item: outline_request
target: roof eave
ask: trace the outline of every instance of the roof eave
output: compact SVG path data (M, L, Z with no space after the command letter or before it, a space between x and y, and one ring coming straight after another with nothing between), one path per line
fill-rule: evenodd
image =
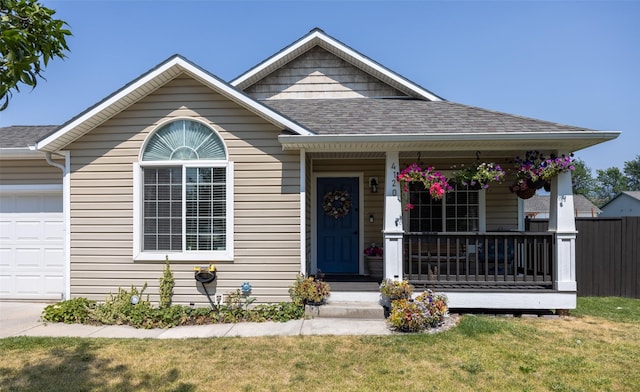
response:
M353 135L355 134L301 136L295 135L280 135L279 140L284 150L331 151L385 151L394 150L403 151L427 150L450 151L473 151L481 149L487 149L495 151L507 151L527 149L534 149L573 152L619 137L620 132L583 131L585 132L529 132L507 133L449 133Z

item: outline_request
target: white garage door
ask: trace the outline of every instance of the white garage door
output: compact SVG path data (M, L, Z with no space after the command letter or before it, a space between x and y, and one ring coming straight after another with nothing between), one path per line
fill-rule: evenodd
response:
M52 193L26 193L22 192L4 193L0 194L0 299L60 300L64 291L65 274L64 255L64 232L62 195L58 192Z

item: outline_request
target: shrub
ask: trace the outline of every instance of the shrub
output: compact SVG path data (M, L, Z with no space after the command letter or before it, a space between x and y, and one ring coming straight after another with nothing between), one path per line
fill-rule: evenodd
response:
M74 323L86 323L90 321L92 313L96 305L95 301L92 301L81 297L67 300L54 304L46 306L43 311L42 318L44 321L55 322L61 322L69 324Z
M132 285L130 291L120 288L115 295L110 294L105 303L96 305L95 313L95 320L103 324L108 324L141 326L149 328L153 326L152 320L154 315L154 310L148 298L143 299L142 296L147 286L146 282L140 291ZM133 296L137 297L137 304L132 303Z
M308 304L323 304L330 295L330 286L325 282L310 276L306 278L302 275L298 275L293 286L288 289L293 302L301 305Z
M406 279L401 281L390 279L386 279L381 282L380 287L380 291L383 296L393 299L410 298L413 292L414 288Z
M173 274L170 267L168 256L166 256L166 260L165 267L163 273L159 280L160 282L159 289L160 303L159 308L165 308L171 306L172 299L173 293L173 289L175 285Z
M301 306L293 302L281 302L276 304L258 305L254 310L263 320L267 320L279 322L284 322L296 319L301 319L304 315L304 307Z
M394 300L391 307L391 312L388 319L389 324L394 328L403 332L416 332L435 327L441 324L448 311L447 299L445 295L441 294L436 294L429 290L417 296L415 300L405 298Z

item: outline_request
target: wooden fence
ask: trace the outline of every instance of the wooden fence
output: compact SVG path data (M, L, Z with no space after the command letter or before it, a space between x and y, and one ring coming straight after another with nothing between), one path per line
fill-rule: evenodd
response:
M619 218L576 218L576 228L578 232L576 240L576 277L579 296L616 296L634 298L640 298L640 217L621 217ZM548 220L532 220L527 222L527 230L537 232L546 231Z

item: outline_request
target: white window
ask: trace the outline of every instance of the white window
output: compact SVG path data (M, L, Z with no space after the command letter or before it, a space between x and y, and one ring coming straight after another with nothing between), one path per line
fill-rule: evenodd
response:
M472 190L462 188L456 188L452 191L447 193L442 200L436 200L431 197L428 190L420 184L410 184L409 202L415 207L409 211L409 232L473 232L484 231L482 213L484 206L484 191Z
M134 207L136 215L134 250L136 260L163 260L167 255L173 260L213 261L218 260L231 260L233 256L233 164L228 161L224 142L211 128L199 122L182 119L163 125L151 134L141 154L141 161L134 170L135 175L136 199Z

